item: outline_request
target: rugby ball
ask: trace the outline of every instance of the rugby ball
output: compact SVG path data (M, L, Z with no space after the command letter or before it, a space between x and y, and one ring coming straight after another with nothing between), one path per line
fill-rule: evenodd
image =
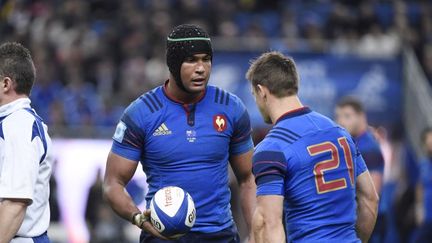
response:
M152 224L155 229L164 236L171 239L175 239L180 237L187 233L194 225L196 217L196 211L193 199L189 194L180 187L173 186L169 186L161 189L156 192L151 201L150 206L151 213L150 218Z

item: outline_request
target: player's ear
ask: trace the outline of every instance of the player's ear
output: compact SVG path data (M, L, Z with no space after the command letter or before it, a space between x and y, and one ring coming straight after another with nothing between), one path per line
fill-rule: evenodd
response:
M2 81L0 85L1 85L0 87L2 88L4 92L6 92L13 88L13 84L12 80L8 77L2 77L2 78L1 82Z
M259 84L256 87L256 89L257 95L261 97L262 98L266 98L267 94L266 89L267 91L266 87L263 86Z

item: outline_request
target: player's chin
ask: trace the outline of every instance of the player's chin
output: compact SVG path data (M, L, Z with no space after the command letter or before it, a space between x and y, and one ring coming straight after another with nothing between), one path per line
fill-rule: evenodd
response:
M206 81L202 81L198 82L192 81L188 86L188 90L193 93L198 93L204 91L206 89L207 85L208 82Z

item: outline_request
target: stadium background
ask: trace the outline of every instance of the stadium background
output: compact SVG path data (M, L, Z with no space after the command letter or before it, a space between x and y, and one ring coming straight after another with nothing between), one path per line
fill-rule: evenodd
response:
M432 82L432 5L430 1L296 0L289 1L273 0L260 1L256 0L87 0L0 0L0 42L11 41L21 42L31 50L37 70L37 80L31 96L33 106L49 126L54 143L56 157L51 194L52 222L49 232L53 242L137 242L138 230L128 222L119 219L102 200L101 183L106 156L110 147L110 138L124 107L144 92L162 83L169 77L165 62L165 38L173 26L183 23L196 23L207 29L211 36L215 52L211 82L240 96L250 112L254 129L254 139L257 143L266 133L269 127L262 122L251 96L249 87L244 77L250 59L256 57L264 50L279 50L294 57L300 70L301 83L300 96L309 107L332 117L335 102L345 95L354 95L364 102L371 124L375 127L386 161L382 205L388 208L388 228L385 242L408 242L416 233L414 189L418 179L419 161L423 156L419 142L420 131L427 125L432 125L432 94L430 86ZM145 189L143 172L138 172L128 187L137 203L142 202ZM237 219L239 211L235 198L237 188L233 186L233 210ZM243 225L239 223L240 230L243 235Z

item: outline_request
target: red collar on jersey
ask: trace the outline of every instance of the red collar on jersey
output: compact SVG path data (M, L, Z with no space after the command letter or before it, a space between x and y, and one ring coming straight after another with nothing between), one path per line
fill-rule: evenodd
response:
M189 104L194 104L200 102L204 97L206 93L207 89L204 90L204 92L202 92L202 94L193 101L189 103L186 103L179 100L171 94L168 91L167 87L169 80L166 80L163 86L163 92L167 98L176 103L178 103L182 105Z
M285 113L276 120L275 124L276 124L281 121L286 119L298 116L309 113L312 111L310 108L305 106L305 107L298 108L293 110L291 110Z

